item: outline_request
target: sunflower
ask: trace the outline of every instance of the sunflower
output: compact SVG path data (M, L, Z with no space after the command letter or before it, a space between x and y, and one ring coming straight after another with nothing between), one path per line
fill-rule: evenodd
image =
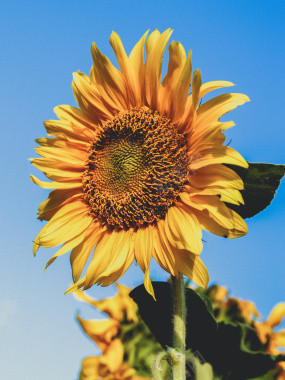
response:
M115 339L108 347L104 354L99 357L97 356L88 357L82 360L81 369L79 376L79 380L96 380L100 379L105 380L148 380L147 378L136 375L136 370L132 368L126 363L123 362L124 349L122 344L119 339Z
M281 324L285 316L285 303L281 302L274 307L271 312L267 320L263 322L255 322L255 327L259 338L262 344L267 344L267 352L273 354L278 354L279 352L276 347L285 347L285 330L282 330L275 333L274 328Z
M280 347L285 348L285 330L274 331L275 327L280 325L284 319L285 315L285 303L281 302L276 305L272 310L267 320L263 322L255 322L254 325L257 332L259 338L262 344L266 345L266 352L273 355L277 355L281 354L285 355L285 351L280 351ZM276 369L279 370L277 375L276 380L285 380L285 361L276 363Z
M121 284L115 283L118 293L113 297L100 300L96 300L87 295L86 292L79 290L75 291L74 294L79 300L86 302L90 305L98 309L106 314L111 318L116 320L120 322L125 319L129 322L138 322L137 313L137 306L133 299L129 297L129 293L131 289Z
M49 120L44 123L48 135L53 137L37 139L36 152L43 157L33 159L32 164L43 172L52 182L43 182L31 175L32 181L44 188L54 189L39 207L39 219L48 221L35 240L33 249L34 255L39 247L53 247L64 243L47 264L47 267L59 256L71 251L70 259L74 284L67 292L82 288L87 289L94 284L108 286L120 278L135 260L145 274L144 283L148 292L154 296L153 288L149 276L149 267L152 256L164 270L178 278L180 273L190 278L199 286L206 287L208 282L208 271L199 256L202 250L202 228L222 237L235 238L247 234L247 226L239 215L226 206L225 202L235 204L243 202L239 190L243 189L243 182L235 172L223 164L238 165L247 168L248 164L239 153L230 147L223 145L225 138L223 132L234 125L232 121L220 122L219 117L250 100L246 95L234 93L220 95L201 105L201 98L213 90L234 85L225 81L215 81L202 84L200 69L195 70L192 76L191 50L187 56L180 42L171 42L169 46L169 60L167 73L161 83L162 57L172 32L170 28L161 34L157 29L147 37L145 32L128 57L118 35L113 32L109 40L118 61L119 71L93 42L91 49L93 64L89 76L79 72L75 73L72 87L79 108L64 105L54 108L59 120ZM92 259L84 276L83 270L92 252ZM144 47L146 47L146 59L144 62Z

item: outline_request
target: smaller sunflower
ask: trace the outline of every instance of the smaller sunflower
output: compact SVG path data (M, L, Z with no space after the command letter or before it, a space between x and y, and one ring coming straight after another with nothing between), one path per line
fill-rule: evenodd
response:
M274 331L275 327L281 324L285 316L285 303L283 302L276 305L272 310L267 320L263 322L255 322L254 326L257 332L259 338L262 344L266 344L267 346L266 352L273 355L285 354L285 351L280 352L279 348L281 347L285 348L285 330ZM285 361L276 363L276 367L279 371L276 380L285 380Z
M147 37L145 33L128 56L118 35L113 32L109 40L117 58L120 71L105 57L94 43L91 48L93 63L89 77L81 72L75 73L72 88L80 109L65 105L54 108L59 120L49 120L44 123L49 137L35 140L41 145L35 149L41 158L32 159L32 164L43 172L52 182L43 182L32 176L33 182L47 189L54 189L39 208L39 219L48 221L35 240L33 249L34 255L39 247L53 247L64 244L46 265L48 266L59 256L71 251L70 259L74 284L67 292L82 288L87 289L94 284L108 286L120 278L135 260L145 274L144 283L148 292L154 296L149 274L150 261L153 257L163 269L177 278L182 274L190 278L199 286L206 287L208 283L208 271L199 256L202 250L202 229L227 238L237 238L247 233L247 227L242 218L224 203L241 204L243 200L239 190L243 189L243 183L239 176L224 164L238 165L247 168L248 164L239 153L230 147L223 145L225 138L223 132L235 124L231 121L221 122L219 117L250 100L246 95L231 93L217 96L201 105L201 99L213 90L234 85L225 81L215 81L202 84L201 73L197 68L192 74L191 51L187 55L180 42L171 42L169 46L169 60L167 73L161 83L162 57L172 32L170 28L161 34L157 29ZM81 276L90 254L92 258L85 275ZM146 46L146 58L144 62L144 50Z
M137 312L137 306L133 300L129 296L130 289L128 287L118 283L115 283L118 293L113 297L100 300L96 300L87 295L86 292L79 290L75 291L74 293L77 298L87 303L108 315L109 317L118 321L121 321L126 318L127 321L132 322L130 321L137 322L138 320L136 312Z
M105 380L150 380L144 377L138 376L137 377L135 369L129 367L127 363L123 363L123 359L124 351L122 343L119 339L114 339L110 345L103 355L99 357L97 356L88 357L82 360L81 369L79 376L79 380L96 380L100 379Z
M285 303L278 303L272 310L267 320L263 322L256 322L255 325L260 341L264 344L268 344L268 348L267 351L272 354L278 354L279 352L276 347L285 347L285 329L278 332L274 332L274 328L281 324L285 316Z

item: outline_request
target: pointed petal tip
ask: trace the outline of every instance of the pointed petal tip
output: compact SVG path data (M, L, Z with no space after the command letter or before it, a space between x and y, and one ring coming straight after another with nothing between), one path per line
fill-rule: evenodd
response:
M33 255L36 256L36 252L37 252L40 246L36 241L37 239L32 243L34 243L33 246Z
M145 277L144 284L146 291L152 296L155 301L156 301L156 299L153 287L150 279Z
M75 283L68 288L64 294L66 295L67 294L74 292L74 291L79 289L84 286L85 280L86 280L86 276L84 276L81 280ZM85 291L85 288L84 289Z
M75 289L74 289L76 284L73 284L72 286L68 288L64 294L65 295L72 293Z

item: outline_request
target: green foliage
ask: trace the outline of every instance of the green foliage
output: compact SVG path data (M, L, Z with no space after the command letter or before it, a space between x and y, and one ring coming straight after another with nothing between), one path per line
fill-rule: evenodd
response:
M121 322L119 338L120 338L124 346L124 362L127 362L131 367L135 369L139 375L151 378L152 376L151 370L152 364L155 358L163 349L159 342L156 340L145 323L140 318L139 321L131 323L125 321ZM166 372L165 368L163 372Z
M206 373L199 378L195 375L197 379L207 380L211 378L211 371L209 366L199 366L197 361L210 363L213 368L215 379L232 380L265 380L272 375L277 362L285 359L285 355L270 355L264 352L265 348L261 343L253 326L246 322L236 304L235 306L236 316L233 312L225 315L226 319L217 321L214 316L216 309L213 310L211 299L201 293L201 289L197 292L192 289L186 288L187 317L186 328L187 333L186 348L192 352L192 360L200 370ZM153 282L153 285L157 300L155 302L142 285L131 291L130 295L138 305L140 314L157 341L164 347L172 345L172 297L171 284L167 283Z
M238 166L226 165L227 166L235 171L242 179L244 183L244 190L240 191L246 204L240 206L229 204L226 205L237 213L244 218L248 218L252 217L260 212L270 205L279 186L281 180L285 173L285 165L278 165L263 163L249 163L249 168L247 169Z
M153 297L147 293L143 285L139 286L130 292L130 295L138 305L140 314L143 319L156 339L163 347L172 346L172 334L173 330L172 317L172 284L163 282L153 282L155 292L157 301L154 301ZM186 346L193 349L197 349L201 340L205 341L212 336L217 328L217 324L214 318L210 300L205 302L206 296L198 294L192 289L186 288L186 302L188 311L186 329L187 333L186 342Z

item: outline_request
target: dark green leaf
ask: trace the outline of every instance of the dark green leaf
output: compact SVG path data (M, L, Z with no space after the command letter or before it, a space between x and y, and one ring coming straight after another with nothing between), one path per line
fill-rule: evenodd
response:
M187 333L186 340L186 348L196 355L201 362L207 362L212 365L216 376L220 376L225 380L244 380L263 376L275 368L275 364L279 361L284 360L285 356L277 356L266 354L262 345L257 336L255 329L247 324L243 323L229 323L221 322L217 324L213 316L210 299L204 295L198 294L192 289L186 288L187 317L186 328ZM147 325L158 342L163 346L172 346L172 333L173 327L172 322L173 318L172 303L172 287L170 283L156 282L152 282L157 300L156 302L146 291L143 285L140 286L131 291L130 295L138 305L140 314L142 318Z
M280 371L280 369L276 369L272 370L263 375L253 378L247 379L248 380L270 380L277 379L278 377L278 375Z
M205 359L211 363L217 374L223 375L229 380L243 380L260 376L275 368L275 363L281 359L276 356L267 354L261 350L262 346L258 338L254 329L248 325L239 323L228 323L220 322L214 339L208 347L208 352L205 352Z
M266 208L271 202L277 190L281 180L285 173L285 165L278 165L263 163L249 163L249 168L245 169L237 166L226 165L237 173L242 179L244 183L244 190L240 191L246 204L240 206L229 204L226 205L237 213L244 218L249 218L257 214Z
M172 329L173 312L172 301L172 285L164 282L152 282L157 301L154 301L152 297L146 291L143 285L141 285L131 291L130 295L138 305L140 314L142 318L149 328L159 343L163 346L172 346ZM213 335L217 327L217 324L212 314L211 303L209 299L205 296L198 295L194 290L186 287L187 319L187 323L186 327L187 331L186 345L190 348L197 349L201 341L206 342L209 337Z

